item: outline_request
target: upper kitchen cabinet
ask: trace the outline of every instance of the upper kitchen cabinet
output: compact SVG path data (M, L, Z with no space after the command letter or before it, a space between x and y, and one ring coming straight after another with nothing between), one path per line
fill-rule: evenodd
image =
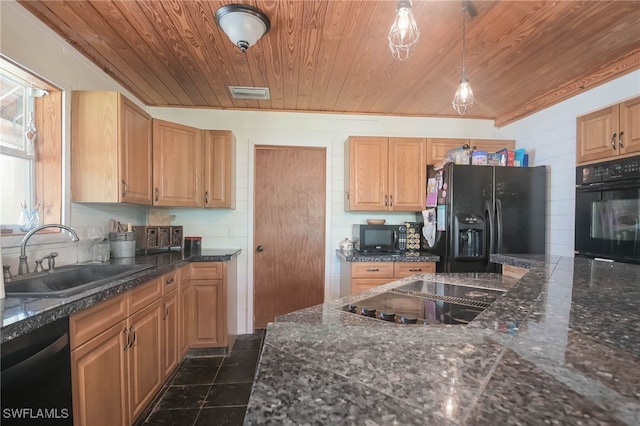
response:
M235 160L235 137L231 131L204 130L203 135L204 167L204 208L235 208L234 168Z
M640 150L640 96L630 100L581 116L577 117L576 160L578 164L582 164L610 159L620 156L627 156L637 154Z
M429 138L427 141L427 164L432 165L440 162L447 158L447 152L452 149L459 148L466 144L472 147L475 146L477 150L491 152L496 152L501 149L506 148L513 151L515 148L515 140L472 139L440 138Z
M476 147L476 151L484 151L493 153L505 148L509 150L515 150L516 146L515 140L504 140L482 139L471 139L468 144L472 147Z
M202 176L202 130L153 118L153 186L154 190L153 204L157 206L196 207L203 207Z
M425 159L426 155L426 140L422 138L354 137L350 137L347 143L345 152L346 168L346 190L345 211L421 211L424 206L424 183L426 179Z
M74 91L72 95L71 120L71 197L74 202L126 203L146 205L152 205L152 139L151 118L147 113L116 91Z

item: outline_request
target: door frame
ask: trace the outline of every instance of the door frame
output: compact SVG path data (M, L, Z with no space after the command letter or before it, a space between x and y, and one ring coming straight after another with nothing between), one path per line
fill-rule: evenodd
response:
M332 265L331 258L331 237L330 228L331 222L331 193L333 174L331 166L332 152L331 145L310 144L302 145L293 141L289 143L257 143L249 139L248 193L248 211L247 242L248 246L247 267L247 282L246 315L247 333L253 332L254 326L253 313L254 299L254 258L255 254L254 225L255 158L256 147L268 146L277 147L320 148L325 150L325 173L326 177L325 192L325 215L324 284L324 303L331 299L332 289L331 269ZM339 292L339 281L334 284Z

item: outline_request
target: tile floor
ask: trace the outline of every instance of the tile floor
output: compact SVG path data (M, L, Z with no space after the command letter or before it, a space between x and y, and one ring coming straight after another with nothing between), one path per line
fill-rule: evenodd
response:
M264 337L264 328L251 334L238 336L231 351L228 356L193 356L185 358L172 376L163 387L156 400L135 424L139 426L152 425L198 426L203 425L242 425L251 390L253 379Z

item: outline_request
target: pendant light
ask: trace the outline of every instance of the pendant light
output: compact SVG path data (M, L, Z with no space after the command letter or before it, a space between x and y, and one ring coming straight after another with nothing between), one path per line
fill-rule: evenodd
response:
M396 16L393 22L388 35L388 44L394 59L401 61L408 59L414 53L420 34L413 16L412 9L412 4L411 0L399 0L396 12Z
M249 47L253 45L265 34L270 30L270 20L262 11L252 6L243 4L229 4L218 9L215 15L215 20L217 24L225 33L234 44L244 53Z
M474 96L466 73L465 64L466 42L466 27L465 25L466 21L467 7L466 2L463 1L462 11L463 13L463 28L462 35L463 33L462 52L462 73L459 86L452 102L453 107L459 115L464 115L471 109L474 103Z

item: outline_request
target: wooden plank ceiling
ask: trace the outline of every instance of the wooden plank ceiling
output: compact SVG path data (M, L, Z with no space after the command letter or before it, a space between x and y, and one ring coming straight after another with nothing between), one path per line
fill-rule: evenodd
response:
M243 55L214 23L216 9L233 1L215 0L161 0L37 1L22 0L18 2L146 104L156 106L208 107L218 109L241 109L438 117L457 116L450 105L460 77L462 49L462 9L460 1L413 1L414 15L421 34L415 54L408 61L394 61L385 41L398 4L394 1L352 0L235 0L260 8L271 20L271 30ZM477 17L467 19L467 71L477 102L466 117L494 119L497 126L507 124L593 87L640 68L640 1L476 1ZM228 86L253 86L270 88L271 99L262 101L232 100Z

